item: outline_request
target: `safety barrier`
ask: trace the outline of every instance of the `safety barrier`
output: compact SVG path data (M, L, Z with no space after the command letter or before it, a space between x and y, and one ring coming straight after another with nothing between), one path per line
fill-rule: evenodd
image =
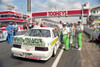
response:
M95 30L95 31L91 29L86 25L85 27L84 25L84 31L91 36L92 33L95 32L95 35L94 33L92 37L96 40L96 39L100 41L100 30Z

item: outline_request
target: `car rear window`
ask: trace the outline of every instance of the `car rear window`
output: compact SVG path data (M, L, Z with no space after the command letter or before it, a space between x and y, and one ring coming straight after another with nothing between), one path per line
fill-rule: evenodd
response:
M50 32L50 30L40 29L33 29L29 30L28 32L26 32L24 36L28 36L41 37L51 37Z

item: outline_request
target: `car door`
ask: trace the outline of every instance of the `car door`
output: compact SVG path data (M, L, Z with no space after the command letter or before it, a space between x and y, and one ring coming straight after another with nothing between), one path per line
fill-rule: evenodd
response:
M60 44L59 41L59 34L55 28L53 31L54 36L53 39L54 37L53 42L54 43L56 48L58 48Z

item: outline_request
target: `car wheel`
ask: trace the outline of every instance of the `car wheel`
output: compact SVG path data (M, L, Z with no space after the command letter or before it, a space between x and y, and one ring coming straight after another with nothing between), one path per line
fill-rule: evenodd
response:
M56 45L53 50L53 55L51 56L55 57L56 53Z

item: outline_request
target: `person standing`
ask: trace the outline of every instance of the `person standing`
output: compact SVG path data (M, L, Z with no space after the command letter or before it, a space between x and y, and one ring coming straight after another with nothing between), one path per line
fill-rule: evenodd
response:
M63 35L63 39L65 47L65 50L69 50L69 35L70 31L69 27L66 26L66 23L64 23L64 25L62 26L64 26L62 31Z
M30 30L32 26L30 22L28 25L28 26Z
M37 21L35 26L34 24L34 28L40 27L39 23Z
M70 43L73 47L74 43L73 45L75 34L75 27L73 23L71 23L70 32L71 30L70 39Z
M35 27L34 26L33 22L31 25L32 25L31 28Z
M13 36L16 36L18 29L17 31L18 25L17 26L16 22L14 22L13 27L14 27Z
M25 30L27 30L27 25L25 23L23 26L24 31Z
M13 38L13 31L14 29L12 25L14 24L11 22L10 22L8 26L6 28L8 35L8 44L12 44Z
M93 42L95 40L96 28L95 24L93 23L92 22L91 29L90 40L90 42Z
M82 48L82 38L83 26L80 21L78 21L78 25L76 27L76 35L78 46L78 50L81 50Z
M58 25L60 34L60 42L64 41L63 40L62 29L63 31L62 21L60 21Z

